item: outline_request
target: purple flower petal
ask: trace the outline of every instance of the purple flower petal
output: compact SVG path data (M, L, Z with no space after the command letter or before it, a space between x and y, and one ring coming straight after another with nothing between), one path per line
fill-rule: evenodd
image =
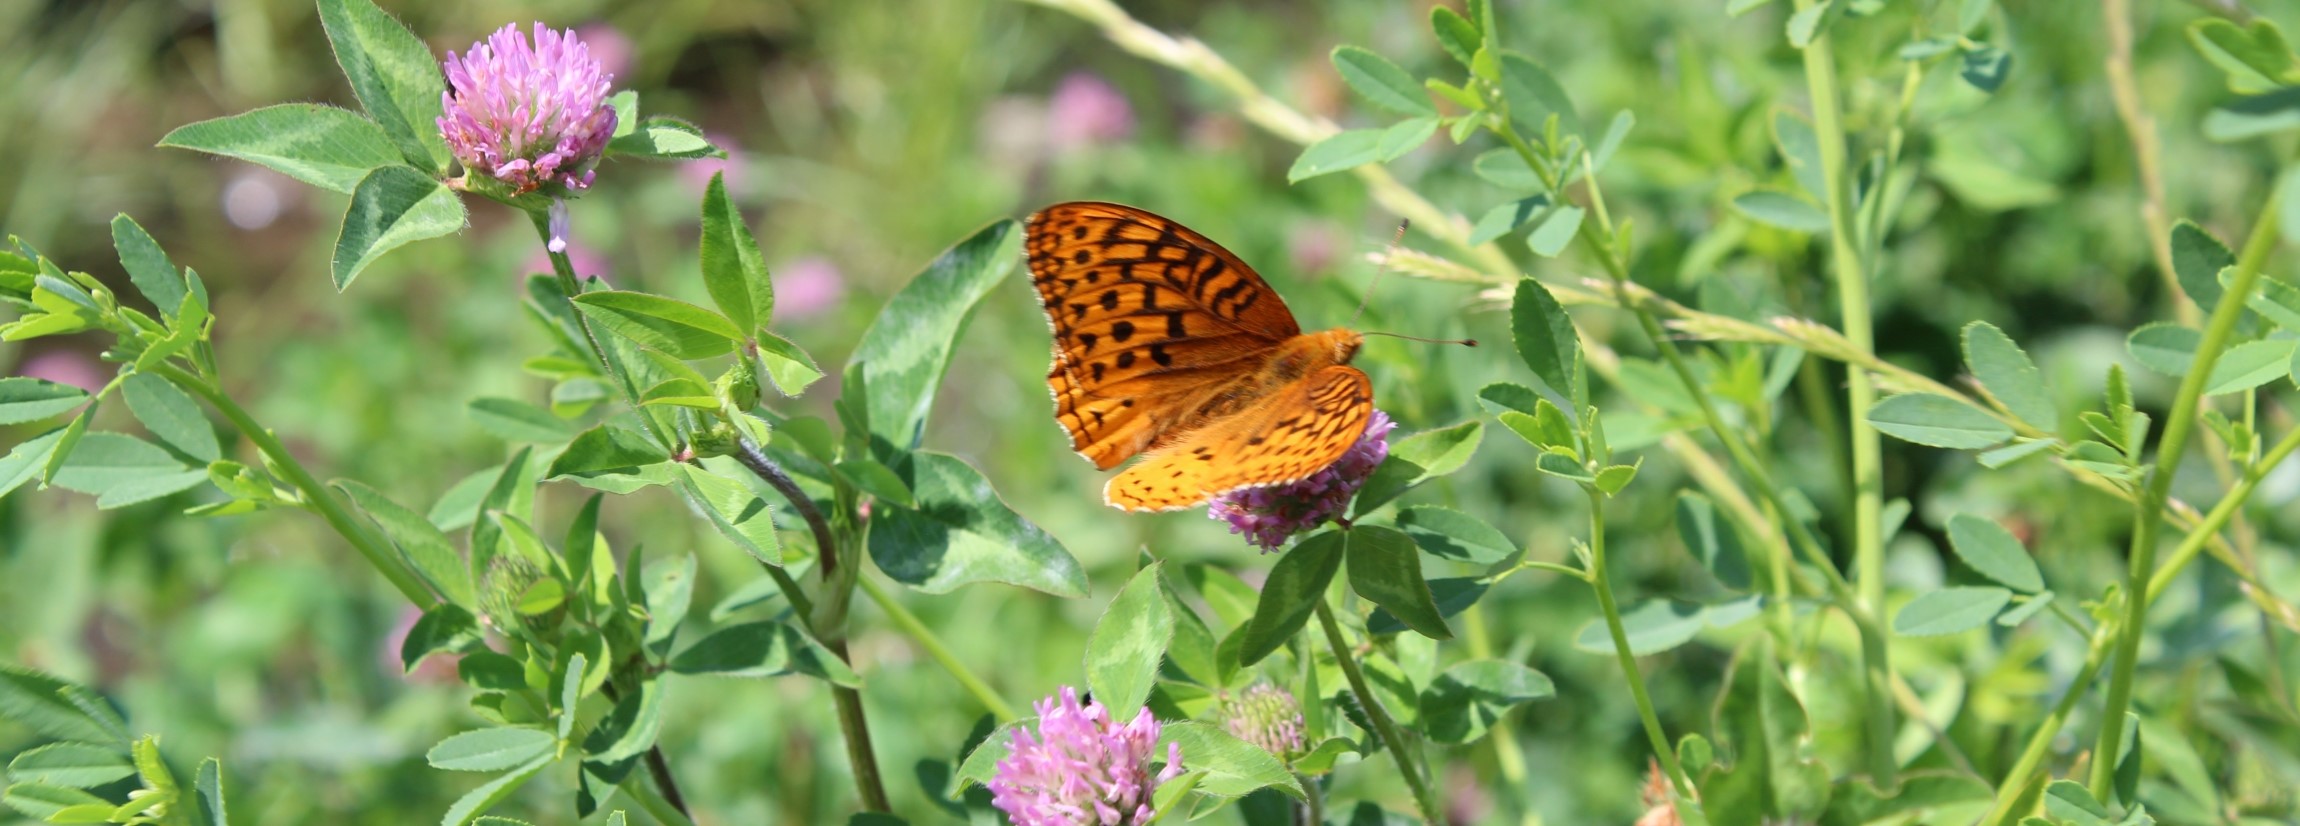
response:
M994 804L1018 826L1128 826L1145 823L1155 814L1149 803L1157 786L1182 773L1179 744L1168 744L1165 768L1153 778L1150 768L1161 726L1146 708L1131 721L1119 725L1098 701L1081 705L1074 689L1064 686L1057 695L1037 702L1038 734L1034 737L1021 727L1014 730L1008 756L998 762L990 787Z
M613 80L573 31L559 32L535 23L532 41L509 24L462 55L450 54L442 65L450 87L443 95L443 112L436 123L452 154L469 172L501 181L518 194L554 187L560 193L580 192L591 185L594 167L617 126L617 114L606 102Z
M1297 482L1230 491L1214 498L1209 505L1209 517L1229 522L1233 534L1241 534L1265 553L1279 549L1292 537L1316 527L1339 515L1388 454L1387 436L1396 425L1383 411L1375 410L1358 442L1329 466Z

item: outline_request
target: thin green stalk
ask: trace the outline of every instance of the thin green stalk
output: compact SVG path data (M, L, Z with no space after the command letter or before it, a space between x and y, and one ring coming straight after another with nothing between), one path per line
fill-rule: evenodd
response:
M1524 823L1529 825L1540 822L1533 810L1528 771L1514 735L1514 727L1506 714L1493 720L1489 727L1488 737L1506 788L1516 800ZM1497 655L1481 604L1473 604L1461 613L1464 630L1464 640L1472 659L1491 659Z
M1628 683L1642 723L1654 751L1677 794L1676 812L1685 823L1702 824L1706 822L1689 781L1664 730L1659 721L1626 634L1611 584L1605 541L1604 496L1593 489L1589 495L1591 505L1590 558L1589 565L1590 581L1606 623L1624 677Z
M1832 267L1840 304L1842 331L1846 339L1862 351L1874 351L1867 269L1860 249L1850 182L1846 173L1846 135L1839 112L1839 93L1830 36L1824 32L1814 37L1803 50L1803 62L1812 109L1831 228ZM1847 371L1848 424L1854 484L1854 578L1863 607L1873 613L1884 606L1881 437L1865 417L1877 398L1871 379L1863 370ZM1897 765L1891 750L1894 731L1893 711L1886 690L1890 674L1889 651L1881 635L1863 634L1864 680L1868 683L1867 750L1871 779L1881 788L1894 788ZM1800 13L1814 6L1817 0L1795 0Z
M2300 427L2287 432L2189 532L2148 585L2144 601L2152 602L2160 596L2186 564L2193 561L2242 508L2263 478L2300 448ZM2007 809L2040 765L2051 741L2056 738L2075 702L2083 696L2091 678L2110 650L2110 641L2138 635L2119 635L2111 623L2093 630L2085 665L2079 669L2067 693L2031 738L2018 761L1999 786L1997 807L1983 824L2009 824L2015 819ZM2085 629L2078 620L2056 604L2052 607L2069 625L2082 633Z
M642 809L663 826L693 826L693 821L646 783L640 782L638 775L630 775L618 787L637 802Z
M2300 447L2300 427L2295 427L2284 435L2261 460L2252 464L2237 485L2218 502L2188 534L2150 579L2145 598L2147 603L2158 599L2184 567L2200 555L2218 532L2233 521L2263 478Z
M1298 812L1300 826L1325 826L1323 795L1316 778L1305 774L1296 774L1296 779L1304 791L1305 797Z
M1995 804L1988 816L1981 821L1984 826L2009 826L2022 816L2012 808L2035 776L2055 739L2078 701L2086 694L2093 674L2098 671L2109 649L2107 643L2113 633L2104 627L2092 637L2086 658L2050 714L2032 734L2013 767L1997 787Z
M2119 627L2116 651L2096 742L2090 787L2096 798L2109 799L2113 788L2116 757L2122 744L2123 719L2130 703L2132 682L2149 601L2150 580L2155 571L2160 516L2197 417L2198 403L2206 382L2244 310L2245 301L2255 290L2266 258L2275 245L2279 199L2272 193L2264 204L2237 261L2236 272L2211 313L2192 364L2171 403L2155 461L2136 513L2125 588L2126 613Z
M205 400L236 427L287 477L286 481L297 488L304 500L341 536L414 605L426 608L436 602L430 590L394 552L376 543L372 534L363 530L334 492L317 481L271 432L264 428L230 397L214 385L173 365L162 363L150 371Z
M1350 687L1386 748L1390 752L1411 792L1425 822L1431 826L1440 826L1447 822L1430 786L1402 734L1370 689L1327 600L1322 597L1314 601L1315 611L1331 649Z
M867 575L859 580L860 588L903 632L907 634L954 677L968 692L1001 722L1020 719L1013 706L954 655L933 631Z

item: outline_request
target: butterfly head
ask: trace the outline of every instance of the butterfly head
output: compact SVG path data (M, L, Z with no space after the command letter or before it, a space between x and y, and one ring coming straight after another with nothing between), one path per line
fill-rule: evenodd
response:
M1321 353L1331 358L1333 364L1347 364L1351 362L1362 346L1364 339L1362 333L1343 327L1337 327L1332 329L1312 334L1307 336L1316 342Z

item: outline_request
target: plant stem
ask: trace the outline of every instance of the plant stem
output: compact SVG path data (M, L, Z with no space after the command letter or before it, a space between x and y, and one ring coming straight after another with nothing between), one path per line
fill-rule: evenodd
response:
M2084 662L2073 676L2062 696L2048 716L2032 734L2013 767L1997 787L1995 804L1990 814L1980 822L1988 826L2007 826L2019 819L2020 813L2012 810L2013 805L2023 794L2077 702L2086 694L2092 676L2099 668L2109 649L2107 644L2113 633L2109 629L2103 628L2093 636Z
M1324 807L1321 790L1316 779L1304 774L1295 774L1297 781L1303 789L1305 797L1298 810L1300 826L1325 826Z
M1610 580L1605 541L1604 495L1592 489L1589 494L1591 514L1589 574L1591 586L1596 595L1624 677L1628 683L1642 723L1654 751L1677 794L1676 812L1686 823L1705 823L1692 787L1658 718L1626 634Z
M860 580L838 566L840 544L827 518L804 491L749 439L739 439L735 458L783 496L806 523L818 546L819 566L827 589L839 589L839 583ZM858 689L833 685L832 692L851 767L865 811L888 812L892 808L878 768L865 711ZM828 618L811 609L800 613L802 621L823 645L852 667L852 661L845 636L845 613L843 608ZM789 594L798 592L795 582L788 582L788 574L782 574L777 582ZM843 607L844 601L838 593L825 593L826 598Z
M2262 207L2237 262L2236 271L2209 318L2194 359L2171 404L2154 463L2134 516L2134 529L2124 590L2126 613L2119 626L2115 655L2096 740L2090 786L2094 797L2105 800L2111 796L2117 755L2121 746L2124 715L2130 703L2132 685L2155 566L2161 513L2197 416L2198 404L2207 381L2260 277L2263 264L2277 237L2278 198L2273 192Z
M1814 37L1802 52L1828 206L1833 271L1839 299L1842 332L1861 351L1874 351L1867 273L1855 227L1855 207L1846 170L1846 137L1839 111L1839 93L1830 36L1824 32ZM1869 612L1883 610L1882 479L1880 435L1865 417L1877 395L1870 378L1863 370L1847 371L1848 424L1854 484L1854 579L1862 605ZM1880 635L1863 634L1862 647L1868 698L1868 763L1873 782L1880 788L1894 789L1897 764L1891 750L1895 722L1889 697L1889 650ZM1815 0L1796 0L1795 7L1802 13L1815 5Z
M163 363L153 367L151 371L206 401L243 433L287 478L300 492L304 500L340 535L416 607L428 607L437 602L429 588L389 549L376 542L373 535L363 530L334 492L317 481L282 443L218 387L173 365Z
M2262 479L2300 447L2300 426L2285 433L2263 458L2251 466L2243 477L2187 535L2150 579L2145 596L2145 602L2152 602L2162 594L2182 569L2199 555L2219 531L2241 514L2241 509Z
M1441 826L1447 822L1427 780L1399 730L1370 689L1327 599L1321 597L1314 602L1314 608L1330 647L1349 685L1386 748L1390 752L1411 792L1424 821L1431 826Z
M660 794L634 777L625 780L619 787L637 802L654 819L665 826L693 826L693 821L682 809L674 806Z
M1000 721L1017 720L1019 716L1012 705L954 655L933 630L908 610L888 592L869 577L859 579L860 587L895 623L953 676L968 692Z
M746 438L739 438L735 458L785 498L806 523L817 545L818 563L822 576L828 581L838 570L838 549L833 532L826 518L810 497L755 444Z

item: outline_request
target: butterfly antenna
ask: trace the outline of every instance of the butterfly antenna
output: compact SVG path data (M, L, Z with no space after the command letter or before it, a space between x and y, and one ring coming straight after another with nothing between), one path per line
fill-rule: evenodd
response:
M1361 303L1352 316L1347 326L1354 327L1362 315L1382 276L1388 272L1395 253L1410 224L1410 220L1402 217L1392 241L1385 252L1382 265L1373 277L1361 298Z
M1370 336L1382 336L1426 343L1441 344L1453 344L1471 347L1476 347L1478 343L1475 339L1434 339L1387 332L1365 332L1361 335Z

